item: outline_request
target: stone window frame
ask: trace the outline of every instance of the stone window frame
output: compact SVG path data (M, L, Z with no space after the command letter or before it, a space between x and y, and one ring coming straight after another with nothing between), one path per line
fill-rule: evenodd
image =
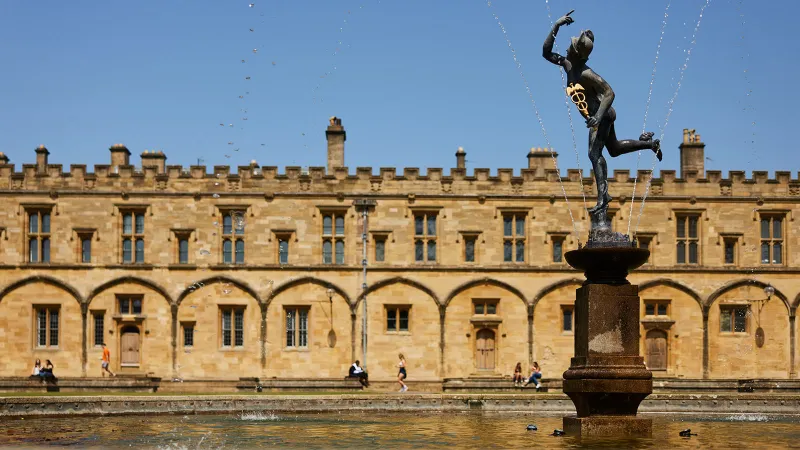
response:
M23 210L24 226L23 224L24 236L25 262L28 264L51 264L52 258L53 216L58 215L54 204L20 204ZM31 250L30 243L33 239L37 239L37 261L31 261ZM34 234L30 228L31 222L30 218L33 213L37 214L37 230ZM46 233L42 231L43 225L43 214L48 215L48 230ZM44 251L44 244L45 240L47 244L47 261L43 261Z
M243 219L252 215L250 209L250 205L240 205L233 204L229 205L215 205L216 209L215 214L221 217L221 229L219 235L219 263L228 266L241 266L246 264L247 247L246 230L246 224L240 231L233 222L233 216L237 213L241 214ZM230 262L225 262L225 245L226 241L231 241L230 258ZM238 242L242 242L241 262L237 261L239 252L237 252ZM230 232L226 233L226 220L230 220Z
M172 228L170 231L169 241L176 241L171 247L175 256L174 259L174 263L182 266L191 265L195 263L191 249L191 242L196 242L198 239L196 230L192 228ZM187 258L185 263L181 262L180 247L181 241L187 241ZM195 239L191 239L193 235Z
M90 310L90 315L92 319L91 324L92 347L97 348L102 348L102 344L105 342L106 324L106 319L105 318L106 314L106 310L102 309L96 310ZM98 318L100 319L102 326L99 331L97 325L98 323ZM100 338L100 342L98 342L98 337ZM98 335L98 331L100 332Z
M394 242L393 236L393 232L390 230L370 230L370 234L372 235L372 241L374 242L371 250L372 260L374 263L381 264L386 263L386 254L388 249L387 242ZM384 251L383 260L378 260L377 257L378 242L382 242Z
M444 218L444 214L440 214L443 208L439 206L410 207L412 220L412 232L411 236L413 253L413 262L420 265L429 264L436 264L440 261L441 247L439 244L440 231L441 227L439 217ZM422 227L422 234L417 234L417 217L423 216ZM418 244L422 244L422 259L417 258L417 250ZM433 217L434 226L433 233L430 233L430 218ZM430 253L432 247L435 254L433 259L430 258Z
M218 324L219 335L218 347L222 351L243 351L246 346L246 341L245 336L246 332L245 315L247 309L247 305L239 304L218 304L219 326ZM225 314L230 313L230 344L225 345ZM239 313L241 316L241 329L237 328L236 320ZM237 338L241 338L241 344L237 344Z
M650 264L652 265L655 253L655 246L659 244L658 239L658 232L637 232L635 235L635 239L637 242L637 247L646 249L651 253L648 259L645 263L645 265ZM643 247L641 245L643 241L647 243L647 245Z
M347 221L347 216L351 207L352 206L322 205L317 206L321 218L319 226L321 239L322 257L322 264L329 265L346 265L347 243L347 234L348 230ZM325 234L325 221L326 217L331 217L330 232ZM325 244L330 242L330 260L326 260ZM336 222L338 218L342 218L342 228L341 233L338 233ZM341 262L338 262L338 255L337 248L341 242Z
M741 257L741 248L745 245L743 232L720 232L717 245L721 246L722 254L721 262L723 266L730 267L736 267L740 265ZM734 246L733 255L733 262L729 263L727 261L727 245L732 242Z
M652 318L664 318L669 319L671 315L672 309L672 301L669 299L648 299L650 298L642 300L643 306L642 313L643 317ZM647 309L648 305L653 305L654 309L654 314L647 314ZM666 310L665 314L659 314L660 306L666 306Z
M467 264L474 265L479 265L478 248L479 241L485 244L485 239L481 240L480 238L483 232L480 230L461 230L457 233L460 238L457 238L456 243L463 241L463 245L461 246L462 254L462 261ZM473 255L473 260L469 261L467 258L467 242L471 240L474 242Z
M117 316L131 316L144 317L144 294L115 294L114 309ZM134 307L134 303L137 299L140 303L139 312L135 312ZM123 302L128 303L128 312L122 312L122 306Z
M767 267L777 267L786 266L787 255L789 255L787 248L789 241L787 234L790 228L786 223L792 219L790 212L786 210L763 209L757 211L757 218L758 254L758 261L759 265ZM774 238L773 220L780 217L781 221L780 230L781 238ZM780 244L781 248L780 256L781 256L780 262L774 262L774 246L776 242ZM763 254L763 245L768 244L769 254L769 258L764 263ZM764 220L768 220L768 237L764 237L763 231L763 224Z
M283 305L282 315L283 329L282 337L283 341L282 347L284 351L295 351L306 352L311 350L311 341L312 335L310 327L312 320L312 309L311 305L303 304L292 304L290 305ZM306 341L304 346L300 346L301 330L301 311L305 311L305 325ZM291 330L287 327L288 321L287 316L291 310L295 313ZM287 340L290 330L292 333L292 345L289 345Z
M546 243L549 244L550 256L549 261L551 264L566 265L566 261L564 255L566 252L567 241L571 233L564 231L553 231L546 233ZM556 253L557 243L560 243L560 256L559 254L560 261L556 261Z
M181 338L181 346L185 349L191 350L194 346L194 340L196 329L196 320L180 320ZM186 344L187 330L191 329L191 336L192 342L188 345Z
M528 253L529 245L528 237L529 237L528 227L531 221L528 220L531 213L532 208L518 207L498 207L497 209L501 218L501 231L503 264L515 264L519 265L528 263L529 259ZM521 216L524 219L523 232L522 236L517 234L517 221ZM507 237L505 229L506 217L512 217L511 226L511 235ZM505 249L507 241L511 243L511 257L510 261L505 259ZM518 242L523 244L522 256L523 260L519 262Z
M76 250L76 259L79 264L91 264L94 258L92 245L91 244L92 241L99 241L99 235L96 228L73 228L73 235L71 240L76 241L75 252ZM84 261L83 256L83 244L85 240L89 240L90 244L89 255L89 261Z
M569 304L561 304L559 309L560 313L559 318L560 329L561 335L575 335L575 305L571 303ZM569 330L565 329L565 313L569 310L571 317L570 326Z
M63 314L61 314L61 305L49 303L35 303L32 305L33 313L33 325L32 329L33 337L33 349L36 351L56 351L60 350L62 328ZM46 311L45 338L45 344L40 344L39 333L40 329L39 324L39 317L40 311ZM56 335L56 344L52 345L52 312L57 310Z
M719 328L718 332L720 336L745 336L750 334L751 326L751 319L752 313L748 314L751 310L750 303L745 301L738 301L736 302L724 303L719 305ZM744 310L744 315L745 324L744 331L735 331L736 329L735 322L736 310ZM722 318L725 313L731 315L730 322L731 330L723 330L723 322Z
M115 205L116 211L118 216L117 225L119 232L119 249L118 260L121 264L128 265L141 265L146 264L146 248L147 242L146 235L146 231L149 227L147 217L152 215L152 211L150 205ZM126 262L125 257L124 243L126 239L131 239L130 261ZM138 241L142 241L142 261L136 261L137 254L136 245ZM131 232L126 234L124 225L125 217L131 215ZM136 223L138 215L143 217L142 232L138 233Z
M275 253L275 258L276 264L283 266L290 265L291 246L292 238L295 235L294 242L298 242L296 229L273 229L271 231L276 242ZM281 256L282 250L281 245L284 241L286 244L286 262L282 262Z
M384 334L397 335L411 335L412 323L412 311L413 305L409 304L384 304L383 313ZM403 330L400 327L400 312L404 310L407 314L407 329ZM395 312L395 329L390 329L388 323L390 310Z
M472 314L474 317L493 316L500 316L500 298L489 298L479 297L477 298L472 298ZM483 307L483 312L478 314L477 310L477 306L480 305ZM495 312L490 314L488 311L490 305L493 305Z
M705 209L674 209L668 220L674 220L675 224L674 231L675 229L675 265L682 266L698 267L703 265L703 247L702 243L704 236L701 223L708 220ZM697 254L697 262L691 262L690 251L692 242L696 244ZM684 262L679 262L678 245L682 243L685 245L684 256ZM691 218L697 218L696 231L696 236L690 236ZM681 221L686 218L683 238L679 236L680 233Z

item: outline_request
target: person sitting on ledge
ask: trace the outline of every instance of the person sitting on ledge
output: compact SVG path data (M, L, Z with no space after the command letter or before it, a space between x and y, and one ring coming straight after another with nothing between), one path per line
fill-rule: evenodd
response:
M43 381L53 380L54 382L56 378L53 373L54 366L53 366L52 362L48 359L43 367L40 369L39 374Z
M362 386L367 387L369 386L368 378L368 374L360 367L360 361L356 360L349 370L349 377L357 377Z
M530 383L534 383L537 391L541 388L541 384L540 379L542 378L542 374L541 369L537 362L534 362L531 370L531 374L529 378L522 387L526 387Z
M513 377L514 386L517 387L521 385L522 385L524 377L523 377L522 373L522 369L521 362L518 362L515 367Z
M41 369L41 363L40 359L36 358L34 366L32 370L31 376L39 376Z

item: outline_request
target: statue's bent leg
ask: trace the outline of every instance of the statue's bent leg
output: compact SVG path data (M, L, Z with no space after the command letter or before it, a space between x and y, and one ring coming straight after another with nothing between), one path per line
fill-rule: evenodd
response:
M597 205L589 209L589 213L600 209L605 206L611 201L611 197L608 193L607 171L608 171L606 162L602 152L610 130L613 126L613 122L604 118L598 126L597 130L591 130L589 137L589 158L592 164L592 168L594 172L597 189Z
M642 133L639 140L617 140L613 124L612 124L606 144L609 154L614 157L640 150L648 149L652 149L660 162L662 159L662 153L660 149L660 142L658 139L652 140L653 132Z

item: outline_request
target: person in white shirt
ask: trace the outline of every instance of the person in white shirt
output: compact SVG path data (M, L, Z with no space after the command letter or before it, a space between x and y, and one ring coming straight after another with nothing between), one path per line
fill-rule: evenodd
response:
M368 378L368 374L360 366L360 361L356 360L349 370L349 377L357 377L362 385L362 386L367 387L369 386Z

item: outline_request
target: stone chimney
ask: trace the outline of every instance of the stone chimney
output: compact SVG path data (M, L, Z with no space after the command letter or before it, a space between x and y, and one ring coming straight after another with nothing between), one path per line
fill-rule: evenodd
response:
M534 177L545 177L545 171L549 169L555 169L555 164L553 160L559 155L551 148L531 148L531 149L528 155L529 164L528 168L535 170Z
M157 174L161 174L165 173L165 163L167 158L162 151L151 151L145 150L141 155L142 168L149 167L153 166L157 168Z
M109 148L111 155L111 166L116 167L122 166L129 165L130 152L124 144L119 143L113 145Z
M460 169L464 169L466 168L465 161L466 153L463 148L464 147L458 147L457 151L455 154L457 162L457 166L456 167Z
M9 158L2 152L0 152L0 164L8 164L9 162Z
M45 173L47 169L49 150L43 145L38 146L35 151L36 153L36 157L37 173Z
M680 164L681 172L680 177L685 179L689 173L694 172L698 178L704 178L704 149L705 145L701 140L701 136L697 134L695 129L683 129L683 142L679 145L680 155Z
M336 167L344 167L344 143L346 140L346 133L342 125L341 119L334 116L330 118L330 123L326 131L326 135L328 147L327 160L327 166L328 174L333 174Z

